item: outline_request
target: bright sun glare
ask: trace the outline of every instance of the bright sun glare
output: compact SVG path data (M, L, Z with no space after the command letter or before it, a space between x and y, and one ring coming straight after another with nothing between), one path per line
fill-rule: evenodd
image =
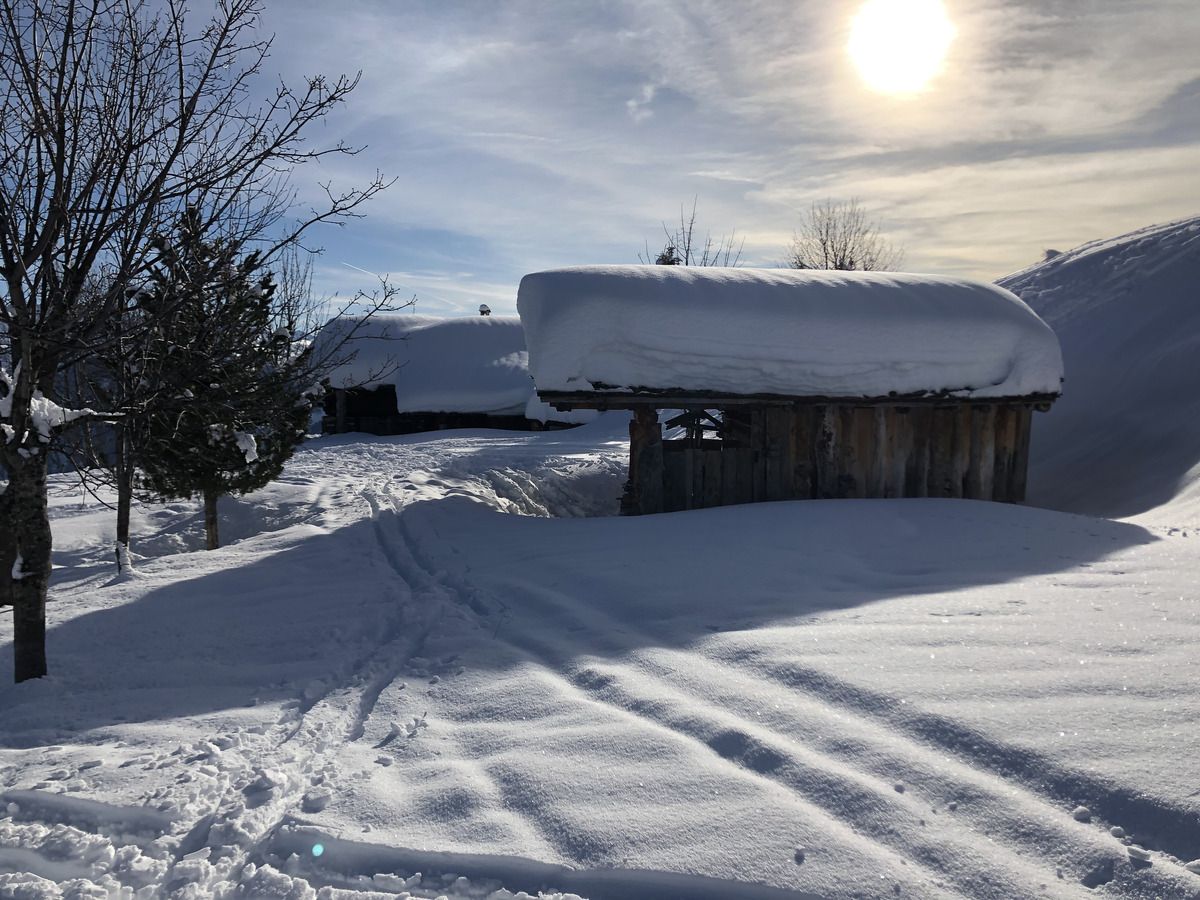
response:
M940 0L867 0L855 16L847 49L861 75L873 90L890 94L913 94L922 91L937 72L955 32Z

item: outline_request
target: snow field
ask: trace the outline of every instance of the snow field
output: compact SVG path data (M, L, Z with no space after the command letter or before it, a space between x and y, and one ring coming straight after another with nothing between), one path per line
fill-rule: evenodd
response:
M946 500L775 503L629 519L613 518L626 464L626 421L611 413L575 431L533 434L450 432L393 438L337 437L310 441L271 489L222 504L224 548L201 552L199 511L190 504L145 505L135 510L134 573L114 576L111 513L65 488L53 503L57 568L50 603L52 677L0 690L0 900L79 898L571 900L864 900L868 898L1197 900L1200 896L1200 696L1196 650L1200 612L1200 517L1194 476L1200 452L1189 404L1188 286L1199 224L1183 222L1074 251L1012 279L1059 329L1067 358L1069 426L1049 426L1057 410L1036 420L1031 495L1068 511ZM0 613L0 668L11 668L11 619ZM1079 515L1100 508L1140 513L1122 521Z
M474 433L310 444L262 503L267 529L213 553L185 551L139 561L136 576L115 580L107 560L107 514L63 499L56 521L74 565L55 589L54 677L4 691L3 795L18 811L5 818L1 873L24 896L136 896L486 896L503 891L572 891L583 897L736 896L760 896L1085 897L1097 883L1128 897L1187 896L1200 882L1185 868L1196 842L1194 813L1175 788L1197 777L1195 756L1175 752L1197 726L1190 655L1196 551L1182 532L1000 505L950 501L775 504L635 519L547 517L613 506L623 472L622 421L572 431L514 436ZM185 545L197 513L178 507L142 510L147 528L172 514ZM161 817L139 835L127 823L134 809ZM254 496L232 504L232 519L252 518ZM1144 847L1150 866L1129 857Z

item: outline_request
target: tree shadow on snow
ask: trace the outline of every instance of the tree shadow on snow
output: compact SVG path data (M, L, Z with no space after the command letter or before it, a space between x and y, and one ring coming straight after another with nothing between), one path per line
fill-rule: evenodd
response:
M378 646L413 632L426 617L421 610L447 604L478 621L477 635L537 651L549 664L567 664L578 655L617 657L645 646L684 647L715 632L753 629L894 598L986 585L1092 565L1111 554L1156 539L1136 525L1004 504L949 500L821 501L764 504L635 518L549 519L500 514L465 498L425 501L331 533L291 535L278 551L250 556L236 547L174 558L203 567L198 575L154 587L136 599L78 616L52 628L48 638L51 678L0 689L0 746L40 746L108 725L232 712L265 700L294 697L302 706L353 677ZM513 654L483 654L477 665L512 665ZM0 674L12 671L12 645L0 644Z
M235 711L264 702L290 698L306 704L341 680L349 680L363 659L398 632L407 594L381 551L374 523L362 522L327 535L299 531L293 536L268 536L268 548L248 557L245 547L234 545L209 553L183 554L144 564L136 578L112 581L98 590L113 593L110 605L51 626L47 638L50 677L18 685L9 683L13 659L10 624L0 636L0 746L38 746L68 739L69 735L111 725ZM191 568L198 572L146 590L163 572ZM121 593L141 595L122 603ZM52 593L50 619L56 619Z
M946 592L1090 566L1118 551L1158 540L1149 531L1132 524L1008 504L957 500L845 500L766 503L633 518L557 520L507 516L457 498L416 504L403 513L411 552L420 565L481 608L491 609L500 635L512 630L514 643L539 639L590 654L621 654L643 645L682 646L713 632L753 629L894 598Z

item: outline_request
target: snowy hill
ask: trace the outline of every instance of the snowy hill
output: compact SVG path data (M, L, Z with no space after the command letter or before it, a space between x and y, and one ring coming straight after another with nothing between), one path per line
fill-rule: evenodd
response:
M1127 516L1146 512L1176 497L1191 498L1189 520L1200 516L1200 223L1200 217L1143 229L1111 240L1093 242L1001 279L998 283L1020 296L1056 330L1062 347L1066 377L1063 396L1049 413L1035 421L1028 494L1031 503L1090 515Z
M221 500L226 548L204 553L202 517L191 503L143 504L134 508L135 573L118 578L112 568L113 515L59 475L52 507L56 569L49 604L51 677L11 686L11 616L0 622L0 900L411 900L877 900L1198 900L1200 896L1200 594L1200 536L1194 528L1195 414L1195 314L1186 304L1199 224L1192 221L1077 250L1006 280L1061 331L1069 393L1039 421L1040 491L1056 503L1147 510L1124 522L1041 508L956 500L801 501L624 518L614 516L627 464L627 420L614 412L571 432L450 431L390 438L316 438L301 449L279 482L251 496Z

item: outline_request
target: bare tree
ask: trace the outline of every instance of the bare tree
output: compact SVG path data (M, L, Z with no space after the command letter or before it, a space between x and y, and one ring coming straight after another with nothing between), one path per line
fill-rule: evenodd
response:
M705 232L702 238L696 233L697 203L699 198L694 198L691 214L685 214L685 209L681 204L679 225L673 231L663 222L663 229L667 239L664 247L653 259L647 242L644 256L639 253L639 258L644 264L702 266L718 266L735 267L739 265L745 238L739 243L736 239L736 230L727 238L723 236L715 244L709 232Z
M71 420L92 412L66 409L54 400L62 373L115 340L106 324L123 314L147 270L152 236L165 232L187 206L198 211L205 228L242 244L257 242L267 260L319 222L341 222L388 183L378 175L366 186L339 193L327 185L320 205L302 206L288 176L297 165L328 155L356 152L342 144L316 149L305 146L302 135L354 90L358 77L311 78L297 91L281 83L261 102L253 94L272 41L257 32L262 0L218 0L213 17L199 33L188 33L183 0L0 0L0 465L8 479L0 488L0 604L13 606L16 681L45 675L45 603L51 567L51 535L47 511L47 452L52 440Z
M826 199L823 203L815 203L803 217L799 228L794 232L784 262L787 267L804 269L895 271L903 263L903 249L895 248L881 236L879 222L869 221L857 198L852 198L848 203Z

